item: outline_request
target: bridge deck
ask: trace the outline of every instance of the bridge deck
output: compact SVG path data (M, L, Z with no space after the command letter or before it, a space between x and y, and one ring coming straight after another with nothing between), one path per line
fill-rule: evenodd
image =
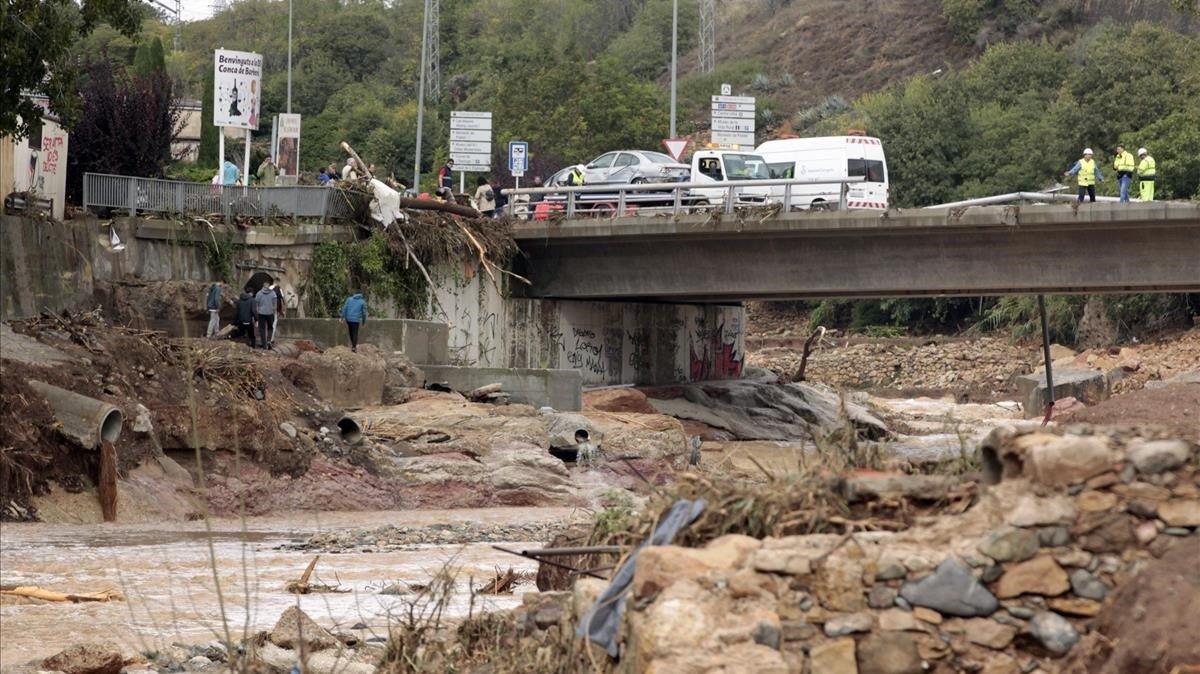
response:
M767 216L688 215L521 223L515 233L525 257L520 268L534 283L528 294L541 297L691 301L731 301L751 299L1016 294L1046 292L1200 291L1200 202L1159 202L1155 203L980 207L948 210L891 211L885 214L800 212Z

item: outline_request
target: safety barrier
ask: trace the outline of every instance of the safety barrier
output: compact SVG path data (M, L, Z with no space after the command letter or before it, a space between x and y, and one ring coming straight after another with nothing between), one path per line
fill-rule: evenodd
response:
M535 187L506 189L505 194L509 196L509 214L516 217L542 219L550 213L560 213L569 218L580 216L618 217L623 215L668 213L673 214L719 211L732 214L736 209L788 204L795 208L803 193L805 208L811 201L812 207L833 210L845 207L850 184L866 182L861 176L837 180L825 179L767 179L720 182L678 182ZM802 189L815 186L817 191Z
M140 212L191 215L220 214L227 220L240 216L256 218L280 217L320 219L323 223L330 219L347 219L353 217L360 201L366 200L365 196L330 187L308 186L257 187L224 185L91 173L85 173L83 187L83 205L86 210L109 209L127 210L132 216Z

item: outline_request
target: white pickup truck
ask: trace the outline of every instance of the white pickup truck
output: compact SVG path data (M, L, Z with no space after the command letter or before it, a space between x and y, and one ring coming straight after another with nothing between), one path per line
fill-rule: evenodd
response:
M695 188L691 190L692 194L703 198L712 205L723 205L729 192L729 187L743 180L765 180L771 178L766 160L757 154L730 150L700 150L693 154L691 160L691 181L695 183L710 182L721 185L710 188ZM765 205L771 201L771 187L736 187L735 192L735 206L750 206Z

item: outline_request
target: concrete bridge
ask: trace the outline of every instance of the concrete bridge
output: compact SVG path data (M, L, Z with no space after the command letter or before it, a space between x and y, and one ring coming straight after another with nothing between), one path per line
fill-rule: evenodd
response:
M1158 202L1152 203L972 207L959 209L892 211L884 214L795 212L766 217L723 213L530 222L518 225L516 236L525 257L517 268L533 282L528 295L545 298L705 302L797 298L1136 292L1149 291L1200 291L1200 202Z

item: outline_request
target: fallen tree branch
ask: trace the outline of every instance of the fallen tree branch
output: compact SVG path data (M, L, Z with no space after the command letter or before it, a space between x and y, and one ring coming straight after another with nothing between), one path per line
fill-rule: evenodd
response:
M0 588L0 595L25 597L54 602L68 602L72 603L91 602L125 601L125 596L114 590L109 590L93 593L63 593L45 589L38 586L5 586Z

